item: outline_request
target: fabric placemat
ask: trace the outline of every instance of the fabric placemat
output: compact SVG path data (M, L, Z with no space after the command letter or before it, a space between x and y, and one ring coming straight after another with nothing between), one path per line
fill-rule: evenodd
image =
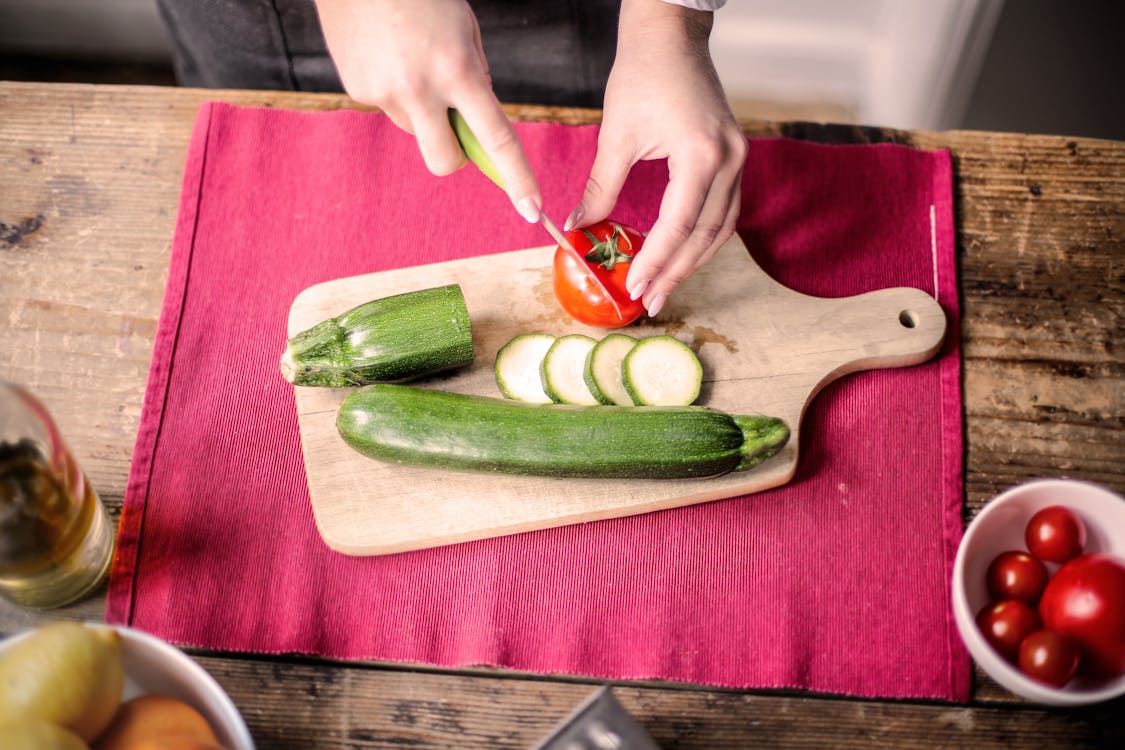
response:
M750 139L739 232L762 268L792 289L819 296L844 296L890 286L913 286L937 295L951 322L947 344L937 360L911 368L854 374L827 387L807 411L800 464L790 485L743 498L383 557L351 558L327 549L315 529L301 456L292 387L277 373L289 306L301 289L329 279L545 244L541 228L522 222L503 195L472 167L440 179L427 173L413 141L381 114L345 111L311 113L207 103L200 109L188 152L167 285L118 537L105 617L182 645L232 652L291 653L448 666L491 665L522 671L616 679L656 679L739 688L791 688L868 697L968 699L970 667L950 610L949 577L961 532L962 454L959 342L950 156L895 145L826 146L786 139ZM597 128L522 122L516 127L541 180L547 211L561 218L579 198L595 151ZM646 231L654 222L668 174L663 161L635 167L613 218Z

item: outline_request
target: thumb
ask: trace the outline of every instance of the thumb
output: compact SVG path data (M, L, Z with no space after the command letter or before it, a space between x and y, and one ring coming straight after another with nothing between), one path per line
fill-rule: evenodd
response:
M625 149L618 147L609 147L599 138L598 148L584 192L580 202L571 213L564 225L564 230L568 231L577 226L585 226L607 218L613 209L620 192L632 166L635 161Z

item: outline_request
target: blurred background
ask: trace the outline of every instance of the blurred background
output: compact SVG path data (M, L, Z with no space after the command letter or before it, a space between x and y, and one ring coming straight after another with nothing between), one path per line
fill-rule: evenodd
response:
M712 55L736 113L750 118L815 120L909 128L947 129L965 128L1125 139L1125 0L730 0L718 14L711 40ZM47 81L175 85L166 41L154 0L0 0L0 80Z

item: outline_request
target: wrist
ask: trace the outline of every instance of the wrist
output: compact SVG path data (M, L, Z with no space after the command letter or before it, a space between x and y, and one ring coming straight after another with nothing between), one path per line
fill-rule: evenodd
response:
M687 49L706 52L713 21L713 12L698 10L662 0L622 0L618 32L619 50L622 43L635 44L657 43L663 45L672 44L671 49Z

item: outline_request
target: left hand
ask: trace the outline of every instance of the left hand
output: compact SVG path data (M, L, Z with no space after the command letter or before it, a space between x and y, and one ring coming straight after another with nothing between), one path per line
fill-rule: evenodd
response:
M607 86L597 153L584 194L565 224L568 228L593 223L608 217L632 166L638 161L667 158L670 178L656 221L646 239L644 249L631 264L626 284L633 299L641 297L651 317L658 313L675 287L708 261L733 232L740 207L740 179L749 146L730 109L707 48L713 14L655 0L623 0L616 58Z

